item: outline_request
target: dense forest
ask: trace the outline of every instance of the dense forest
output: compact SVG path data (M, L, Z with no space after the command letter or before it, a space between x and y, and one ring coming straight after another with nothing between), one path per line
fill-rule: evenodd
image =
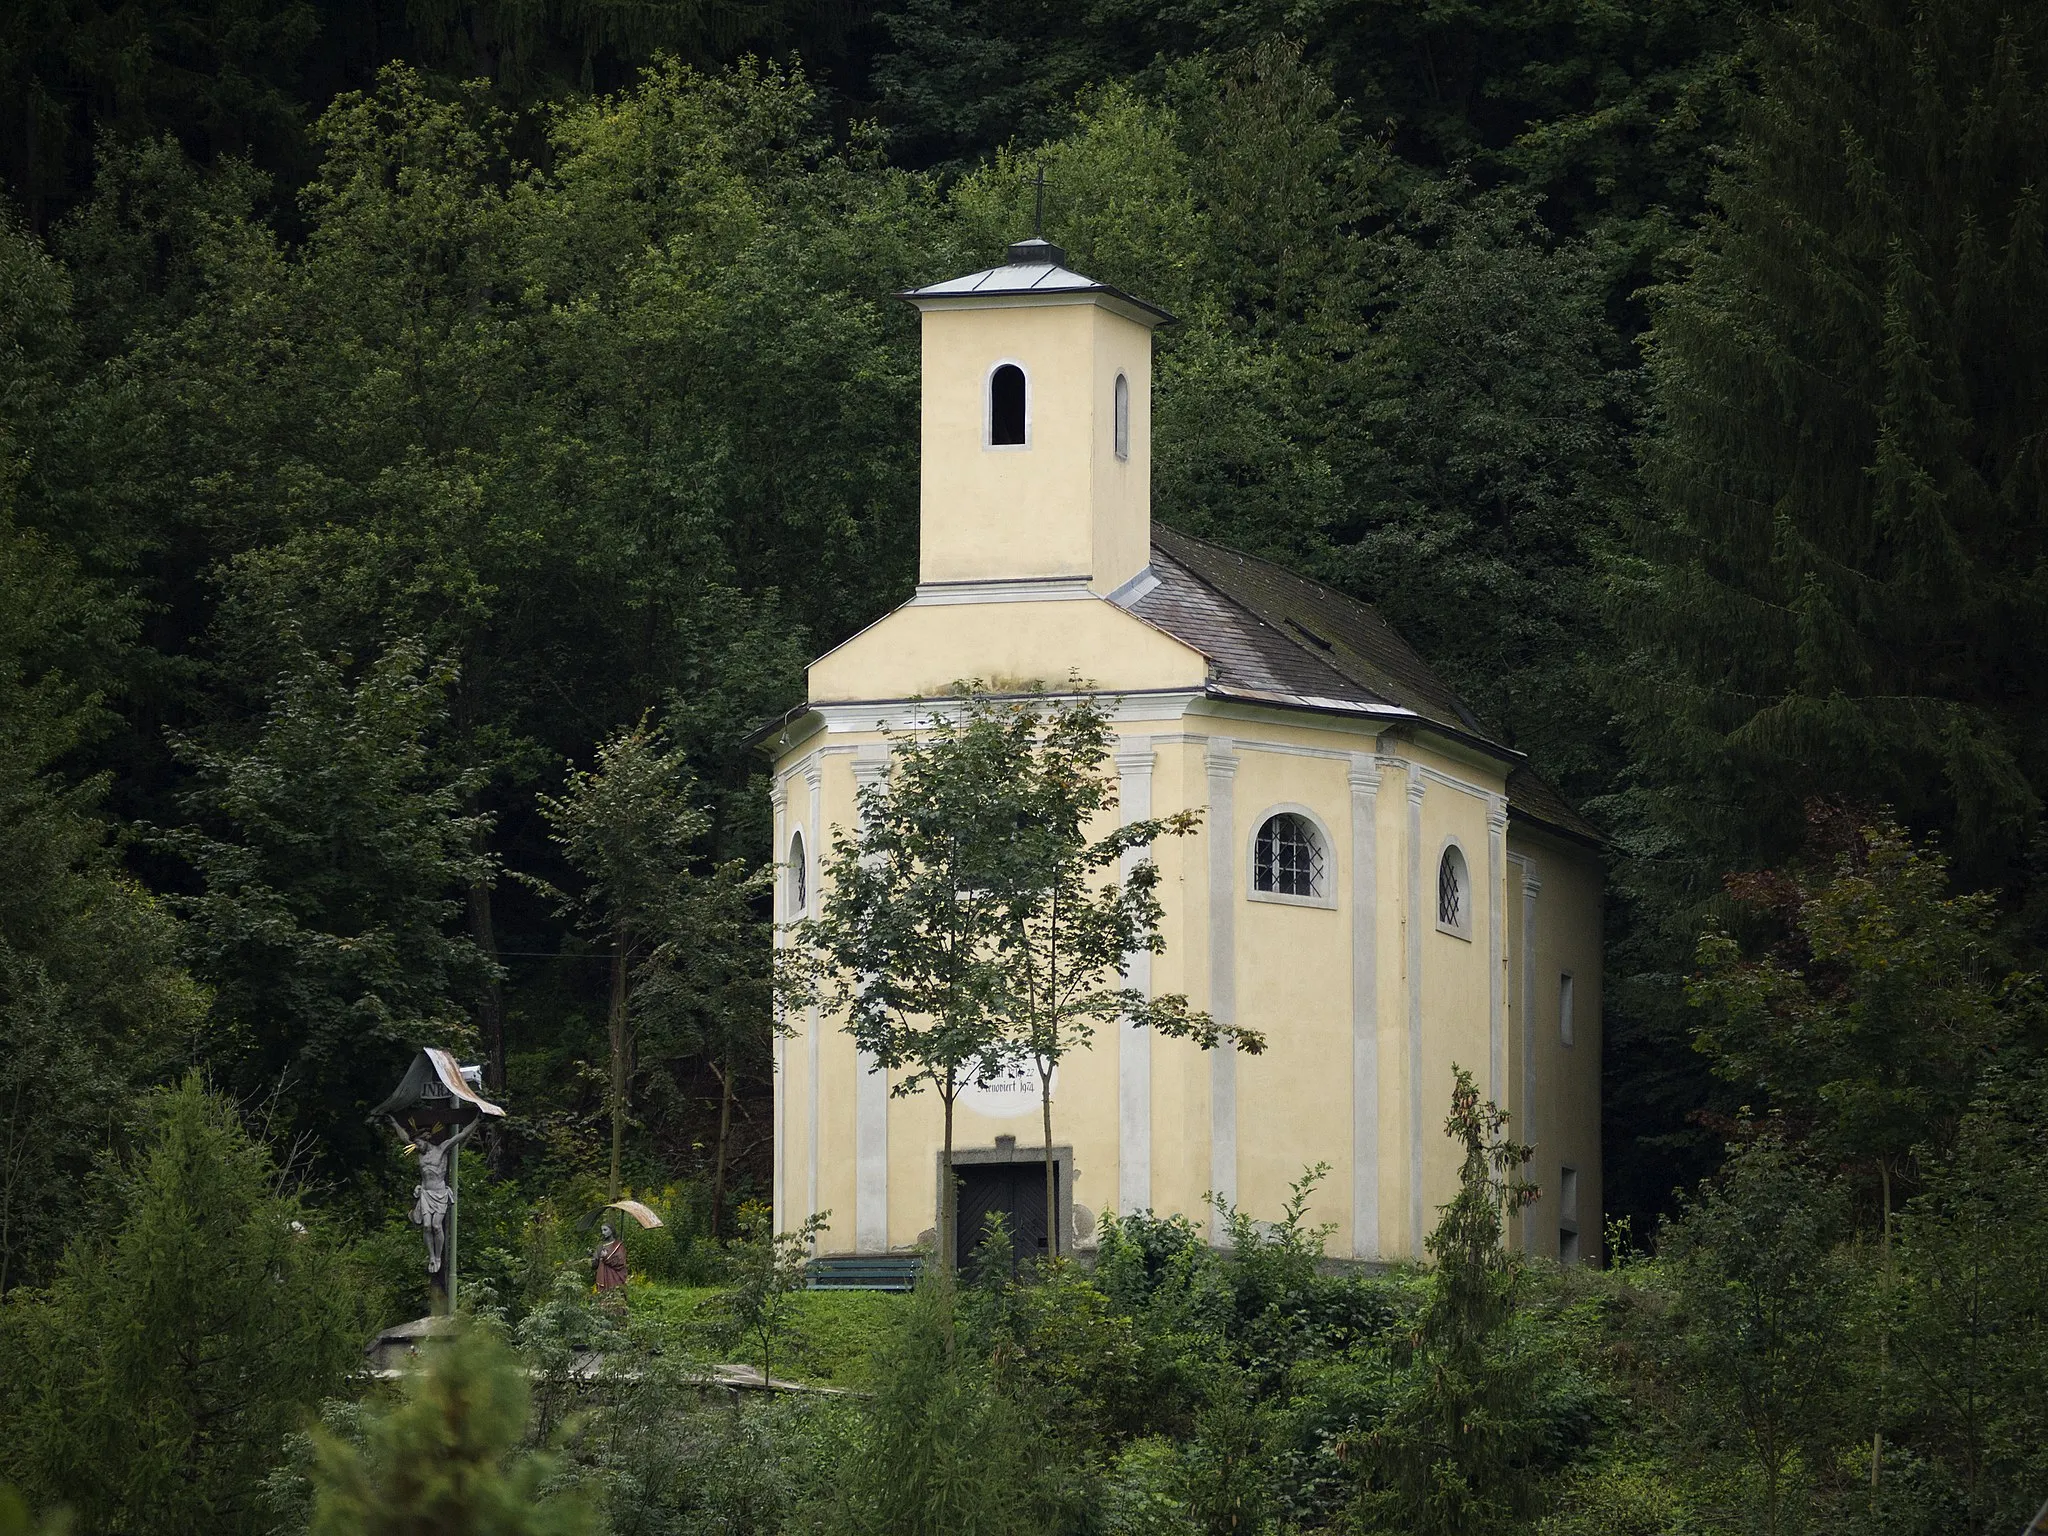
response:
M285 1274L301 1381L339 1380L344 1271L394 1316L419 1303L398 1149L367 1117L423 1042L457 1045L512 1114L479 1148L480 1273L538 1343L563 1315L530 1262L548 1202L642 1190L709 1254L766 1177L769 800L749 732L803 698L803 664L908 596L916 568L916 318L894 292L988 264L1035 216L1079 268L1172 310L1156 359L1154 516L1369 600L1607 836L1606 1185L1615 1252L1658 1280L1545 1294L1593 1320L1578 1345L1500 1345L1516 1280L1452 1207L1413 1348L1542 1454L1430 1449L1428 1402L1330 1377L1311 1424L1280 1388L1402 1307L1315 1280L1312 1233L1245 1226L1237 1257L1197 1254L1168 1223L1111 1236L1091 1301L929 1297L882 1404L928 1453L941 1389L997 1439L1040 1412L1177 1449L1224 1492L1176 1494L1201 1530L1396 1526L1460 1531L1536 1515L1521 1495L1652 1402L1675 1467L1744 1423L1770 1495L1598 1526L1599 1497L1656 1499L1610 1467L1581 1529L1793 1529L1831 1507L1897 1530L1981 1529L2048 1495L2041 1428L2048 921L2048 300L2048 10L1894 0L1073 0L670 0L534 6L498 0L29 0L0 25L0 588L0 1317L0 1345L72 1360L87 1305L149 1330L150 1204L204 1148L216 1212L290 1209L332 1248L245 1260ZM1227 1358L1228 1392L1174 1354L1098 1381L954 1379L956 1326L1001 1359L1051 1359L1059 1307L1102 1308L1169 1352ZM0 1476L79 1505L91 1529L273 1529L253 1513L150 1526L117 1496L63 1491L79 1442L32 1438L58 1399L0 1395L21 1447ZM728 1460L846 1456L886 1504L885 1450L785 1405L783 1428L719 1428ZM224 1479L253 1488L295 1421L280 1407ZM1513 1201L1476 1129L1468 1199ZM1229 1467L1294 1435L1241 1507ZM1769 1368L1694 1390L1737 1339ZM869 1505L854 1529L969 1529ZM1055 1486L1026 1451L974 1473ZM1468 1503L1418 1493L1451 1457ZM1068 1528L1051 1491L1023 1526ZM1881 1467L1913 1491L1878 1512ZM1745 1294L1780 1333L1742 1332Z

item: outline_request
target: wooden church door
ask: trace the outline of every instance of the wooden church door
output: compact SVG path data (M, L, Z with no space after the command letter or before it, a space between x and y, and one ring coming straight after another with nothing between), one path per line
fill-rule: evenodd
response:
M1044 1164L1038 1161L955 1166L958 1187L956 1251L963 1270L971 1274L976 1269L975 1252L988 1233L992 1217L1000 1215L1010 1235L1014 1263L1044 1259L1048 1252ZM1060 1169L1056 1163L1054 1170L1056 1197Z

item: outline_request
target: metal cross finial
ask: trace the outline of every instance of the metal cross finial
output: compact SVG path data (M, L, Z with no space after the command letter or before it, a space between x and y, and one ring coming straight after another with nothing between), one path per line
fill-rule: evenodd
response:
M1036 170L1035 186L1034 238L1043 238L1043 221L1045 182L1044 169L1042 163Z

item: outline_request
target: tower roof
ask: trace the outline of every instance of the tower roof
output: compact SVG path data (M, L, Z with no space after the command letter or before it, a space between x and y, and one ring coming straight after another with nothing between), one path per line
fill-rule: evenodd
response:
M1162 308L1065 267L1066 253L1059 247L1038 237L1008 246L1005 264L903 292L897 295L921 308L971 306L999 300L1040 299L1059 301L1094 295L1127 318L1151 326L1174 323L1174 317Z

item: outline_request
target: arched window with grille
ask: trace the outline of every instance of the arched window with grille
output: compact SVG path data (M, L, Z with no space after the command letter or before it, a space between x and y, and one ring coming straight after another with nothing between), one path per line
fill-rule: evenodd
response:
M1128 460L1130 452L1130 391L1128 378L1120 372L1115 379L1113 394L1113 441L1115 457L1121 460Z
M1437 883L1437 922L1439 929L1458 937L1469 938L1471 930L1471 912L1472 894L1467 863L1462 850L1454 843L1445 848L1440 858Z
M1023 368L1014 363L1005 362L998 365L990 372L988 386L988 445L992 447L1028 447L1029 428L1028 381Z
M805 844L802 832L798 831L791 837L788 861L788 896L789 916L801 916L807 911L809 890L809 877Z
M1260 898L1330 905L1333 886L1328 838L1316 821L1300 811L1276 811L1261 821L1252 849L1252 895Z

